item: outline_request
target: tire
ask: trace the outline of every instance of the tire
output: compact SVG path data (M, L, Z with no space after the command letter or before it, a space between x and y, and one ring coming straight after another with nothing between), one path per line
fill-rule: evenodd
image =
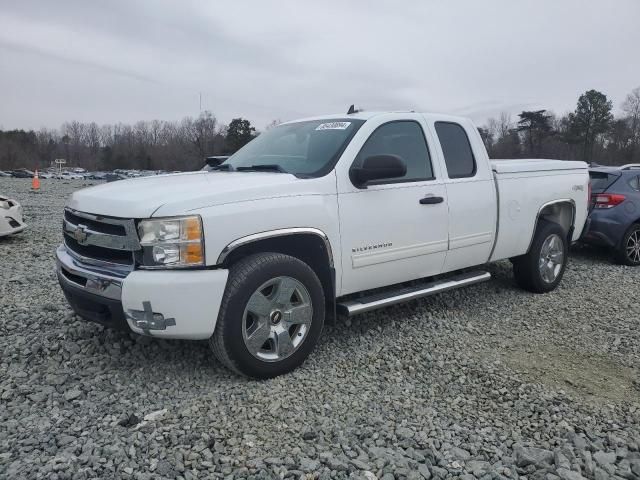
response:
M244 258L231 266L214 333L210 339L210 344L217 359L232 371L243 375L260 379L272 378L292 371L304 362L315 346L323 328L325 313L325 300L322 285L314 271L305 263L294 257L277 253L260 253Z
M525 290L535 293L544 293L554 290L560 282L565 272L568 256L568 243L566 234L560 225L541 218L536 229L531 247L528 253L513 259L513 270L516 283ZM543 255L547 260L543 263Z
M618 263L623 265L634 266L640 265L640 224L632 224L625 234L618 248L615 253L615 258Z

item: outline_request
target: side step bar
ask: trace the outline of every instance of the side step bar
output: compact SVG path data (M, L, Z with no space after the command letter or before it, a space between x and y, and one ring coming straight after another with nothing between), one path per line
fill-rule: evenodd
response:
M491 278L491 274L487 272L477 271L473 271L434 281L411 287L403 287L393 290L381 293L377 293L354 299L347 300L343 302L338 302L337 307L339 313L350 316L367 312L380 308L447 291L487 281Z

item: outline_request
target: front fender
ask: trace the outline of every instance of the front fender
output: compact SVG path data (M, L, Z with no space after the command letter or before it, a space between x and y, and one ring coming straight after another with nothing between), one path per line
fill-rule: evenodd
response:
M324 239L330 253L330 261L337 269L341 264L337 196L330 194L313 194L246 201L209 207L192 211L202 216L204 232L206 260L207 266L215 266L220 264L232 248L253 240L293 233L315 233ZM338 271L336 277L338 282L341 276Z

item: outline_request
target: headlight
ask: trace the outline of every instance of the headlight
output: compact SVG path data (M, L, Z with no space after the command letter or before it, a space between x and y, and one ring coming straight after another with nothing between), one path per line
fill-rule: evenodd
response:
M205 259L202 223L200 216L188 216L171 218L143 220L138 223L138 232L142 249L142 268L171 268L205 266Z

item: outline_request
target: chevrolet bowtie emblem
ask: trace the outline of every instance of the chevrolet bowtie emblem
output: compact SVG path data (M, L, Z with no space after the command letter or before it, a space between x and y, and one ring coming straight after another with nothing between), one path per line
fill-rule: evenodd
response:
M81 244L85 241L87 237L87 233L85 231L85 227L81 225L79 225L76 229L73 234L74 239L80 244Z

